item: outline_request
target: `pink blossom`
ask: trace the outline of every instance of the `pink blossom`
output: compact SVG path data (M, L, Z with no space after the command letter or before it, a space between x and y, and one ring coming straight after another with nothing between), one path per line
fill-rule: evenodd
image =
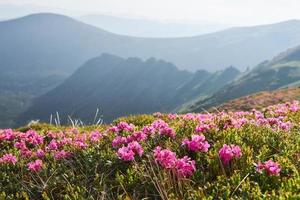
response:
M79 141L76 141L73 143L76 148L81 149L85 149L89 146L83 141L77 140Z
M90 134L90 139L92 142L96 142L100 140L102 138L103 138L102 134L97 131L92 131Z
M207 124L201 124L197 126L196 127L195 132L198 133L202 133L208 131L211 127Z
M118 136L114 138L112 142L112 146L115 148L124 144L127 143L127 138L126 137Z
M118 152L117 153L119 157L120 158L125 161L130 161L134 160L134 156L135 154L131 148L125 147L121 147L123 148L118 149Z
M31 162L27 164L29 170L33 172L37 172L41 170L43 166L43 164L42 160L38 159L36 160Z
M154 121L151 125L153 128L159 132L159 134L168 136L172 138L175 138L176 134L174 130L171 128L169 126L166 122L160 119L161 120L158 120Z
M177 174L178 176L183 177L187 177L192 175L196 170L195 161L191 160L189 157L185 156L183 158L179 159L177 159L176 154L173 152L167 149L163 149L163 151L159 146L155 148L154 153L155 161L165 168L166 169L170 169L174 170Z
M147 135L151 135L155 133L155 128L152 126L144 126L141 131L145 134Z
M118 129L122 131L125 131L130 132L134 130L134 125L133 124L129 124L126 122L120 122L117 126Z
M160 146L156 147L154 151L154 155L156 162L157 162L165 168L168 169L174 168L177 160L176 155L175 153L167 149L163 149L163 151Z
M120 131L118 127L117 126L113 126L111 127L107 130L113 133L118 133Z
M170 113L169 115L168 113L168 118L171 120L173 120L177 118L178 116L179 115Z
M143 154L143 151L144 153L142 146L137 142L135 141L128 143L127 147L123 146L122 148L118 149L118 151L117 153L120 159L127 161L131 161L134 160L134 157L136 154L140 156L140 158Z
M134 141L130 143L129 143L127 147L133 151L133 152L137 154L141 157L143 154L143 149L142 147L138 142Z
M5 130L0 130L0 141L2 140L11 141L15 139L15 135L12 129L3 129Z
M158 118L162 116L162 113L158 112L155 112L154 114L153 112L153 116Z
M127 142L136 141L143 141L147 139L147 135L143 132L142 131L138 131L136 132L135 132L131 135L127 137Z
M280 120L278 128L279 127L281 130L288 131L292 128L292 123L290 122L281 122Z
M22 149L21 152L21 156L25 158L30 158L33 154L33 152L27 149Z
M183 140L182 145L186 145L190 151L199 152L207 152L210 146L206 140L205 141L205 136L201 135L192 135L192 139L191 140L185 139Z
M185 156L182 158L177 160L176 163L176 170L179 176L182 177L188 177L193 175L193 174L196 170L195 161L190 159L189 157Z
M36 152L37 157L41 159L45 157L45 153L44 150L40 149L39 148Z
M53 150L57 150L58 149L58 145L56 140L52 139L46 148L46 149L50 151Z
M44 140L43 136L40 136L36 131L32 130L28 130L25 134L26 138L24 139L31 144L36 145L43 143L43 138Z
M17 149L22 150L26 150L27 148L26 143L25 145L25 141L18 141L20 142L16 142L14 145Z
M174 130L172 128L168 127L163 127L165 128L160 129L160 133L161 135L165 135L172 138L175 138L176 134Z
M68 158L70 155L70 153L63 150L60 151L55 153L54 157L56 160L65 159L63 158Z
M15 165L17 161L17 158L12 154L11 153L3 155L0 159L0 163L4 163L11 164Z
M297 112L299 109L299 101L293 101L289 108L291 112Z
M224 144L222 148L219 151L219 156L223 164L226 165L234 158L240 158L242 154L241 151L240 147L236 145L230 145Z
M260 163L256 164L256 171L260 173L264 170L265 170L268 176L279 175L279 174L281 170L280 165L278 163L271 160L268 160L263 163L259 162Z

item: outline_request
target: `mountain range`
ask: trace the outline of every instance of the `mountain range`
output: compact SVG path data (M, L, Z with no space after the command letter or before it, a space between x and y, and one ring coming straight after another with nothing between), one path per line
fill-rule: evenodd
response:
M185 108L184 112L198 112L203 110L203 108L207 109L220 104L236 98L261 91L270 91L282 88L300 85L300 46L293 48L288 50L280 54L271 60L263 62L248 72L243 74L236 80L220 89L212 95L206 98L192 103Z
M151 113L159 111L162 112L170 112L175 109L189 99L192 99L201 95L206 95L210 94L231 81L239 74L238 70L232 67L216 73L212 73L202 70L194 73L177 69L177 67L171 63L151 58L144 61L138 58L131 58L125 59L117 56L106 54L100 56L89 60L60 85L54 89L34 100L32 106L18 119L21 123L33 119L39 119L44 121L48 121L51 115L58 112L62 121L68 119L68 115L75 119L80 119L91 122L98 107L99 108L105 122L110 122L118 117L133 114ZM206 85L209 79L211 85Z
M208 69L212 72L233 65L242 70L255 65L263 60L270 59L277 54L300 43L300 21L293 20L275 24L250 27L232 28L227 30L209 34L192 37L174 38L142 38L123 36L111 33L101 29L88 25L66 16L46 13L30 15L22 18L0 22L0 53L1 65L9 69L31 69L50 70L56 72L58 68L62 72L72 72L89 59L97 56L103 53L108 53L124 57L139 57L143 59L147 59L153 57L166 60L173 63L181 69L193 71L201 69ZM253 50L255 49L259 50L259 52Z
M294 84L298 77L289 75L298 72L293 64L298 54L293 55L293 49L271 61L263 63L244 75L239 75L239 70L244 71L248 66L252 66L300 43L300 21L292 20L280 23L250 27L239 27L213 33L191 37L171 38L146 38L118 35L63 15L47 13L39 13L20 18L0 22L0 122L0 126L13 126L13 121L26 111L22 116L48 118L48 114L59 108L55 102L60 96L73 102L72 107L68 107L68 102L61 102L67 108L62 113L81 117L85 108L89 113L98 107L102 109L107 121L111 121L115 117L127 114L136 113L158 111L176 111L190 106L195 103L200 106L213 105L241 95L245 95L245 91L254 92L266 89L274 89L287 84ZM103 54L119 61L118 67L112 67L103 78L102 70L107 70L108 65L102 64ZM74 90L67 91L73 84L75 88L86 88L85 97L89 103L86 107L82 99L76 99L81 95ZM156 65L156 70L150 71L153 76L151 80L145 73L139 80L132 80L146 69L149 65ZM46 98L54 100L44 107L47 111L37 110L34 116L30 110L46 104L40 104L40 99ZM234 85L228 84L239 76L243 77L237 80L253 86L240 89L225 89L235 88L238 82L234 81ZM130 103L121 106L118 95L125 91L128 95L120 96L124 98L130 96ZM171 81L161 76L157 72L167 75L170 70ZM102 77L105 83L101 82L95 78L88 80L90 76ZM120 83L106 78L110 76L120 78ZM65 98L64 93L74 91L74 96ZM119 85L114 94L108 90L115 85ZM143 102L138 97L144 95L150 100ZM273 63L280 63L278 67L268 67ZM260 83L250 77L261 77ZM276 60L283 60L289 66L281 67L283 62ZM116 107L110 107L110 102L115 102ZM132 69L131 74L127 72L125 68ZM24 122L25 118L19 117L20 121ZM111 114L107 112L107 108L112 110ZM290 62L285 54L289 54ZM135 105L143 105L134 109ZM80 71L86 76L80 76ZM146 84L143 79L150 82ZM166 98L163 94L168 94ZM226 91L223 95L222 90ZM127 86L130 81L131 85Z

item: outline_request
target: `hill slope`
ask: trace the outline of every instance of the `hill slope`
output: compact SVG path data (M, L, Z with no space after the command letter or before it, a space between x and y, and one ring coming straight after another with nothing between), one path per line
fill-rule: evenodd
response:
M285 52L276 57L271 61L262 63L249 72L240 77L239 79L222 88L217 92L211 96L203 100L201 100L189 106L186 110L186 112L192 111L193 112L202 111L202 108L207 108L219 105L224 102L243 96L253 93L261 91L271 91L282 87L289 86L297 85L300 79L300 47L296 47Z
M208 92L201 89L205 80L214 78L216 74L211 74L205 71L201 71L194 73L179 70L172 64L161 60L157 60L153 58L143 61L137 58L130 58L126 59L106 54L104 54L99 57L90 60L81 67L69 78L62 84L53 90L35 100L33 105L20 119L21 122L31 119L37 119L48 120L51 113L59 112L65 118L69 115L83 119L91 120L97 108L99 107L106 123L120 116L139 113L150 113L158 111L163 112L171 111L183 103L188 99L194 98L200 94L208 94ZM214 91L235 78L239 72L235 69L231 69L223 71L228 77L226 82L217 78L213 81L215 87L210 90ZM228 71L232 71L231 75Z
M291 88L281 89L273 91L265 91L249 95L235 99L216 107L220 111L224 110L233 111L248 111L252 109L261 109L265 107L268 107L268 105L272 105L281 103L290 102L294 100L296 100L300 101L300 88L298 87L296 88Z

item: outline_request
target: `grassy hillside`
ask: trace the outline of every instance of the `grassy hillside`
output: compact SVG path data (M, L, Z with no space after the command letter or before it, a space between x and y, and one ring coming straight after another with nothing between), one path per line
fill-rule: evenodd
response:
M220 106L215 107L220 111L224 110L233 111L241 110L248 111L254 108L257 109L261 109L270 105L287 102L289 101L296 100L300 100L300 88L287 88L285 89L281 89L269 92L265 91L249 95L235 99L220 105ZM215 109L211 109L209 110L214 110L215 112Z
M272 106L264 113L259 111L211 114L189 114L181 115L156 113L152 115L131 116L118 119L111 125L68 127L55 126L46 124L37 124L15 130L8 129L0 131L0 197L4 199L170 199L178 200L189 199L299 199L300 189L300 139L299 132L300 108L297 102Z

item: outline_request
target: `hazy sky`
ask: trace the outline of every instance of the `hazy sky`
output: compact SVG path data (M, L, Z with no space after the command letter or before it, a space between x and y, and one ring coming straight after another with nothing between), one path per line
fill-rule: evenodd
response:
M300 19L300 0L0 0L0 4L11 3L22 5L23 4L30 4L40 6L51 7L65 9L72 11L80 11L88 13L110 13L118 15L120 14L132 16L141 16L154 19L170 19L197 20L230 24L250 25L270 23L292 19Z

